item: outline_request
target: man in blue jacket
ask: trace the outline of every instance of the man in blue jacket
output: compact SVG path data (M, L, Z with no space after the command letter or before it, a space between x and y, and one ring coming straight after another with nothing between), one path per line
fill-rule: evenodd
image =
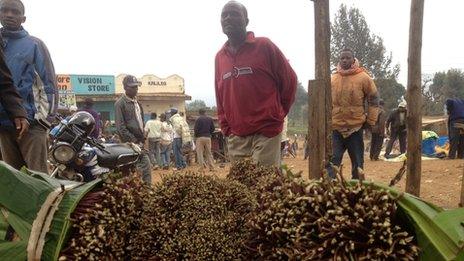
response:
M24 166L30 169L48 173L47 162L47 130L43 125L51 115L56 112L58 97L54 68L48 51L44 43L39 39L29 35L22 25L26 21L24 4L19 0L1 0L0 5L0 21L3 26L0 30L3 41L3 45L6 62L12 74L14 83L23 100L23 106L25 107L30 125L29 131L20 139L16 139L16 132L4 107L0 105L0 140L3 158L9 164L18 169Z
M447 99L445 104L447 112L449 116L448 121L448 130L450 145L449 158L452 159L456 158L456 156L461 159L464 158L464 100L460 99Z

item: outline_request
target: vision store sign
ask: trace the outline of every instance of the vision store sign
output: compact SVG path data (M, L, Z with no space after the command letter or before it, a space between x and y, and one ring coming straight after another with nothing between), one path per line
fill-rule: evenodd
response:
M110 95L115 93L115 80L114 76L104 75L57 75L57 80L58 88L60 93L69 92L79 95Z

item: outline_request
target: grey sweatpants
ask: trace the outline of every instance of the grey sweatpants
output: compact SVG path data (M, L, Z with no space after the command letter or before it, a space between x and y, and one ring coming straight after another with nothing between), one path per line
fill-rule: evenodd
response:
M42 127L38 125L31 125L27 133L22 136L21 140L17 140L17 136L14 130L8 130L0 129L0 141L1 153L4 161L18 170L25 165L28 169L41 172L48 174L47 159L48 148L47 147L47 131Z
M139 172L143 181L151 185L152 181L151 172L152 167L150 161L148 154L146 151L143 151L139 158L139 160L136 164L136 168Z

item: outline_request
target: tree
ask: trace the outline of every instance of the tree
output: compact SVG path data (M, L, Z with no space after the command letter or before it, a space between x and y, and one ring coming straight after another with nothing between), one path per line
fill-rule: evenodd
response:
M397 107L399 103L404 96L406 92L406 90L404 86L396 81L396 79L375 79L376 86L379 92L380 97L384 100L385 103L384 108L387 112L392 110Z
M342 4L339 9L332 24L331 29L332 36L331 41L331 62L333 66L337 66L339 59L339 52L344 48L351 48L362 66L367 69L368 73L373 77L381 97L385 102L385 106L387 110L395 108L398 104L398 102L405 93L405 87L396 81L400 68L398 64L392 65L392 54L387 52L383 44L383 39L372 33L362 13L356 8L348 8Z
M194 100L194 101L187 103L186 108L187 111L197 111L202 108L209 109L206 105L206 103L202 100Z
M295 100L288 114L289 124L293 126L296 122L299 125L303 124L303 125L307 123L307 113L304 113L304 109L305 105L307 108L308 98L308 94L307 92L300 82L298 82L297 90L296 93Z
M387 54L386 49L383 44L383 39L375 34L371 33L365 18L357 8L348 8L343 3L339 9L332 24L331 29L332 36L331 41L331 62L334 67L338 64L339 56L339 52L344 48L349 48L353 50L356 57L360 59L360 63L365 67L374 78L397 78L399 71L399 64L392 66L392 53Z
M425 115L442 115L445 101L449 98L457 98L464 99L464 71L457 69L451 69L446 72L439 72L435 73L432 80L428 79L423 80L422 92L424 99L424 109Z
M446 76L443 85L443 95L447 98L459 98L463 99L464 97L464 73L462 70L458 69L450 69L446 74Z

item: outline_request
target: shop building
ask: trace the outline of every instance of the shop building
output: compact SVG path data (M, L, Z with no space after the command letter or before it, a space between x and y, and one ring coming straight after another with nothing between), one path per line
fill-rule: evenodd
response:
M185 88L184 79L178 75L174 74L166 78L160 78L154 75L148 74L138 79L142 84L138 90L138 101L142 104L146 120L150 118L151 113L156 113L159 115L172 108L176 108L180 112L185 112L185 101L191 100L191 96L185 94ZM126 74L121 74L116 77L116 94L120 95L124 93L122 82Z
M102 121L115 121L114 103L124 92L122 81L126 74L122 74L115 77L111 75L73 75L61 74L56 76L59 90L59 110L69 110L69 106L76 105L81 108L86 98L92 98L94 101L94 109L100 113ZM177 108L179 112L185 112L185 100L191 100L191 96L185 94L184 78L174 74L166 78L160 78L154 75L146 75L138 79L143 83L139 88L138 99L141 103L143 107L145 120L148 120L153 112L160 114L171 108Z

